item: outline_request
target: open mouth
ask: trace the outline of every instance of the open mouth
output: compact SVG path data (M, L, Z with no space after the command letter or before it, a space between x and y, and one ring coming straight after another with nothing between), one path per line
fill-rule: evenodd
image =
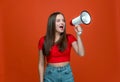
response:
M63 26L60 26L61 29L63 29Z

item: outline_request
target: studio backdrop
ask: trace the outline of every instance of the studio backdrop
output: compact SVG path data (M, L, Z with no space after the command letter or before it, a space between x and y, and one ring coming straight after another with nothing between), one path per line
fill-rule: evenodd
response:
M46 32L47 21L50 14L56 11L60 11L61 12L65 15L66 21L66 25L67 33L73 34L75 37L75 33L73 27L70 22L71 22L71 20L78 16L80 16L83 10L87 10L91 16L91 21L89 25L83 24L81 24L81 25L83 29L82 38L85 49L85 56L81 57L76 54L72 48L71 55L71 64L73 72L75 78L75 82L120 82L120 42L120 27L119 21L120 15L120 11L119 0L3 0L1 1L0 2L0 82L39 82L38 67L38 42L41 36L43 36Z

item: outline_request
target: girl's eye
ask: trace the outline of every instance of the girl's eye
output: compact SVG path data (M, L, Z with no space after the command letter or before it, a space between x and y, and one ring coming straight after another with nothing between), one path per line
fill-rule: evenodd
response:
M65 22L64 18L62 21Z
M59 21L65 22L65 20L63 18L62 20L58 19L58 20L55 21L57 22L61 22Z
M56 22L60 22L59 18L57 21L56 19Z

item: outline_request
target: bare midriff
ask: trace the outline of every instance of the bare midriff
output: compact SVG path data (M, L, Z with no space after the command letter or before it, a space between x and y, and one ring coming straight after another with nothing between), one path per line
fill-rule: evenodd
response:
M55 63L47 63L50 65L56 67L62 67L70 63L69 62L69 61L65 62Z

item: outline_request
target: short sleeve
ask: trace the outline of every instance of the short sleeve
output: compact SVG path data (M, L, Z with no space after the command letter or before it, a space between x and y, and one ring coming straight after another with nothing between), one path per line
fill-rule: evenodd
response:
M38 44L38 49L41 50L43 46L44 42L44 37L41 37Z
M68 40L70 43L71 45L72 43L73 42L78 40L72 35L72 34L68 34Z

